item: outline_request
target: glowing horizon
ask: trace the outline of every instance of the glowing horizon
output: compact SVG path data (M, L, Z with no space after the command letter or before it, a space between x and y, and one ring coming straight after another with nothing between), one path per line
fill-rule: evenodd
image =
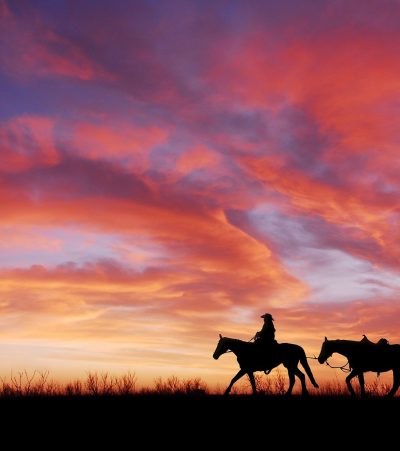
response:
M385 336L392 343L400 342L399 203L400 130L397 124L400 86L398 50L400 7L397 1L253 1L172 1L140 0L132 2L96 0L73 4L59 0L34 2L0 0L0 83L2 94L0 125L0 374L19 369L48 370L60 378L80 376L88 371L135 372L141 382L173 374L224 383L236 368L236 360L226 357L216 362L211 358L219 334L249 340L262 325L260 315L268 311L275 317L278 341L299 343L309 355L318 353L324 336L358 340L366 333L372 341ZM313 363L316 379L334 376Z

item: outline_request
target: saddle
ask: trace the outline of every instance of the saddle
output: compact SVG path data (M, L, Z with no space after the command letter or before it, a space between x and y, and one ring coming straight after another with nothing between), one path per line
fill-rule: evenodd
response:
M253 343L257 354L258 358L260 358L267 367L271 366L264 371L265 374L269 374L274 367L273 362L278 344L278 342L274 339L273 341L257 340Z
M387 339L383 338L380 339L375 343L369 340L366 335L363 335L363 337L360 341L360 343L373 347L380 347L389 345L389 341Z
M382 338L380 339L375 343L369 340L366 335L363 335L363 338L359 341L361 342L363 346L367 346L369 350L372 350L376 356L376 353L381 354L381 351L389 349L389 342L386 338ZM380 376L380 372L378 370L377 375Z

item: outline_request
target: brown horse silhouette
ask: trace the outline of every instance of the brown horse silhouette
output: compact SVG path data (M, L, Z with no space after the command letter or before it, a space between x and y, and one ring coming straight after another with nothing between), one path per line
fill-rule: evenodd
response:
M306 356L303 348L295 344L284 343L275 345L271 355L264 353L260 353L260 349L253 343L231 338L221 336L213 355L214 359L218 359L224 353L231 351L237 356L237 360L241 369L231 381L224 394L228 395L234 383L246 374L248 374L254 395L257 391L254 376L255 371L268 371L277 366L282 364L287 368L289 377L289 387L285 395L290 395L294 385L296 376L300 379L302 387L302 394L307 396L308 392L305 382L305 375L298 369L298 363L300 362L310 379L315 388L319 388L315 380L308 364Z
M366 339L360 341L342 340L329 340L325 337L318 359L319 363L323 364L334 352L345 356L348 360L351 370L350 374L346 377L346 384L352 396L356 395L350 381L358 375L361 391L361 395L365 396L364 376L364 372L379 372L393 371L393 386L387 396L393 396L396 392L400 385L400 345L379 344L375 344Z

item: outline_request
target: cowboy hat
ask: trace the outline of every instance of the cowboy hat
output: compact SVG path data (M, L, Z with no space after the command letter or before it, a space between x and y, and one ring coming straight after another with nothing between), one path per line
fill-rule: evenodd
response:
M271 314L267 313L266 313L262 315L261 314L261 318L268 318L272 320L273 322L274 320Z

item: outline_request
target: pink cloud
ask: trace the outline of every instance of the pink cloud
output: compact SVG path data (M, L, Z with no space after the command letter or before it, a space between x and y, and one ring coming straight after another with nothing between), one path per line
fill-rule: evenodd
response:
M195 147L187 150L182 154L177 163L177 171L185 173L189 173L194 170L199 169L209 169L211 170L220 163L221 159L219 154L204 146L199 145Z
M1 27L0 36L7 41L7 48L2 55L2 63L5 69L12 75L26 80L32 77L52 76L52 75L75 78L86 81L96 79L112 79L111 75L90 59L88 55L75 44L69 41L43 23L39 15L33 12L34 17L28 24L26 18L14 17L4 0L1 5L0 25Z
M89 159L112 159L119 160L129 157L133 159L134 166L136 170L146 171L149 167L148 156L150 150L156 146L166 142L169 135L169 131L157 126L134 126L126 124L102 125L95 125L88 123L78 123L74 128L73 136L71 144L78 150L80 154Z
M0 145L2 149L2 157L0 163L0 171L11 173L25 171L35 167L46 166L55 166L59 161L59 157L58 152L54 144L54 121L46 117L30 116L22 116L17 118L0 123Z
M6 2L6 0L0 0L0 18L6 18L10 16L11 14Z

